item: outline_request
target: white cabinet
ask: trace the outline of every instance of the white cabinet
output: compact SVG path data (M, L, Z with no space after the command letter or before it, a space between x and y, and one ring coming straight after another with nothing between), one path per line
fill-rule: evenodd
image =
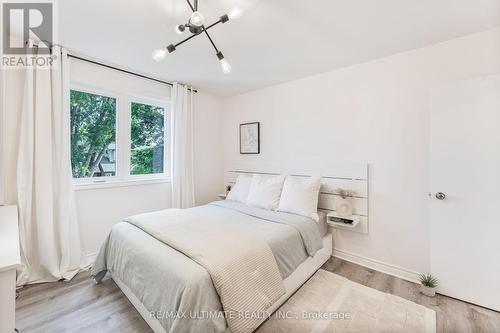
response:
M14 332L15 322L15 301L16 279L16 269L21 263L20 258L19 239L17 213L17 208L14 206L0 206L0 296L0 332Z

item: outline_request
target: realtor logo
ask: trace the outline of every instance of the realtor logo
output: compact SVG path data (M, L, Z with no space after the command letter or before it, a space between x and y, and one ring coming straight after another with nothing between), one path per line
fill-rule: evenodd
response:
M3 4L3 54L6 55L50 54L50 48L53 42L53 4L48 2L30 3L7 2ZM29 39L35 41L35 46L27 43Z

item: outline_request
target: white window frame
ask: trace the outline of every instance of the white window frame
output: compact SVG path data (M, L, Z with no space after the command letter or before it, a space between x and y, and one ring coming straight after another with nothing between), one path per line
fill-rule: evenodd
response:
M128 135L129 149L127 150L128 172L128 178L132 180L168 179L170 178L170 167L171 161L170 157L171 149L171 140L170 131L171 127L170 118L170 102L160 100L152 98L139 96L131 96L131 99L129 103L129 111L130 113L128 119ZM142 104L164 108L164 120L163 137L164 143L163 166L163 173L155 174L134 175L130 174L131 170L130 166L131 156L131 119L132 103Z
M79 83L72 82L69 89L99 95L116 99L116 108L115 112L116 116L116 134L115 138L116 152L116 171L115 176L73 178L73 182L76 190L81 190L114 187L118 187L150 184L170 182L171 144L170 131L171 127L170 118L170 101L166 99L161 99L119 92L95 87ZM130 169L131 145L131 107L133 102L145 104L164 108L164 172L160 174L130 175Z
M73 89L74 90L86 93L107 97L114 98L116 102L115 115L115 138L116 154L118 157L120 148L118 143L119 139L120 128L119 113L121 105L120 95L115 92L79 84L71 84L69 95ZM118 158L116 158L115 165L115 176L91 177L73 178L73 182L75 185L88 184L98 184L105 183L114 182L118 181L118 174L121 162ZM70 97L67 99L70 100Z

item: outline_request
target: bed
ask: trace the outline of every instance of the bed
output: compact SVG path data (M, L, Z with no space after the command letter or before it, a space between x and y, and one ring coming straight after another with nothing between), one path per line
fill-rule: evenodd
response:
M149 325L154 332L247 332L253 330L281 305L318 269L330 258L332 251L332 236L327 233L323 214L319 223L303 216L261 209L230 201L217 201L207 205L184 210L168 210L138 215L116 224L102 246L91 272L98 284L108 271L113 279ZM192 231L196 229L199 235L185 241L194 243L195 250L203 254L208 245L202 244L201 237L206 233L215 237L230 228L233 241L227 243L233 248L222 249L227 253L238 252L239 244L264 241L270 249L279 272L279 278L284 290L278 295L274 295L272 304L267 304L264 311L254 314L250 326L232 326L221 302L223 298L214 274L195 256L191 257L184 252L182 245L161 236L161 230L148 228L149 222L172 219L176 219L183 214L190 216ZM239 277L240 288L247 285ZM244 303L247 296L238 296ZM172 234L172 228L165 233ZM246 237L254 237L250 242ZM249 281L248 290L252 288Z

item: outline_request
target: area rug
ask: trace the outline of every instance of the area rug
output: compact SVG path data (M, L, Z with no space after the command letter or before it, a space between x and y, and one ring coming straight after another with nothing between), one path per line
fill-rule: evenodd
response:
M288 333L303 332L319 333L326 332L342 333L353 332L361 332L436 333L436 315L434 311L411 301L367 287L330 272L321 269L312 277L275 313L256 331L260 333L271 333L284 332Z

